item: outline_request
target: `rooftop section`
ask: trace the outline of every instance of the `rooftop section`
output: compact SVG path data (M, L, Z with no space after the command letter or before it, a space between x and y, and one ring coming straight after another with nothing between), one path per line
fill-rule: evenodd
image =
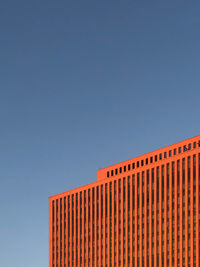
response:
M123 173L127 173L132 171L138 168L141 168L155 163L156 162L164 160L178 155L197 148L198 147L200 147L200 135L197 136L186 140L185 140L175 144L171 145L165 147L146 154L136 157L126 161L121 162L105 168L101 169L97 171L97 181L103 180L112 177L116 177L119 175L123 175Z

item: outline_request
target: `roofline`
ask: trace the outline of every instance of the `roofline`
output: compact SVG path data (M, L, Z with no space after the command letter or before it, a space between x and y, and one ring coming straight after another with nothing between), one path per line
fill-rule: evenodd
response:
M130 158L126 160L121 161L114 164L109 165L106 167L98 169L97 172L103 170L104 170L113 166L120 164L122 164L128 161L139 158L140 157L150 154L163 149L178 145L178 144L188 141L192 139L194 139L198 137L200 137L200 135L195 135L197 136L194 136L190 138L185 139L181 141L171 144L172 145L167 145L163 147L157 149L146 153L140 154L138 156Z

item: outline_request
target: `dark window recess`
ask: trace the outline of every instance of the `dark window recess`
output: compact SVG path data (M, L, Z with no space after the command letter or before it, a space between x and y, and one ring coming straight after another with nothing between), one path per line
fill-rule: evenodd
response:
M167 152L164 152L164 158L167 158Z
M131 168L131 165L129 163L128 165L128 170L132 169Z
M187 150L187 149L186 145L184 145L183 150L185 153Z
M178 148L178 152L180 155L181 151L181 147Z
M172 155L172 151L170 149L169 153L169 157L173 156Z
M141 166L144 166L144 160L141 160Z
M153 161L153 157L150 157L150 163L154 162Z
M155 155L155 162L157 162L157 155Z
M139 161L137 161L137 169L139 166Z
M162 159L162 153L160 153L159 158L161 161Z
M135 169L135 163L132 163L132 169Z
M196 142L193 143L193 148L196 148Z
M148 163L148 158L146 158L146 166Z
M111 176L113 176L113 170L111 170Z
M122 173L122 167L120 167L119 170L120 173Z
M126 166L124 166L124 172L126 172Z
M191 144L192 143L188 144L188 150L191 150Z
M109 178L109 172L107 172L107 178Z
M117 176L118 172L118 169L115 169L115 173Z
M198 142L198 146L200 147L200 139Z
M174 155L176 155L176 149L174 149Z

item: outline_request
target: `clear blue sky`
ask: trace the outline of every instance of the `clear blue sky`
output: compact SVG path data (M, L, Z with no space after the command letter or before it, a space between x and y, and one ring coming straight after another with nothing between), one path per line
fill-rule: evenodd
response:
M199 134L200 96L200 1L133 1L46 1L9 0L1 1L0 10L0 222L0 267L48 267L48 196L95 181L97 169L116 163Z

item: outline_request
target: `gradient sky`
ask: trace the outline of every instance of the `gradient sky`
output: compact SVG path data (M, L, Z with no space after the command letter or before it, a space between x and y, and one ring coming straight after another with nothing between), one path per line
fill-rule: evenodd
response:
M0 3L0 227L0 267L48 267L48 196L92 182L96 180L96 170L182 140L200 134L199 118L200 114L200 1L194 1L99 1L47 1L7 0Z

